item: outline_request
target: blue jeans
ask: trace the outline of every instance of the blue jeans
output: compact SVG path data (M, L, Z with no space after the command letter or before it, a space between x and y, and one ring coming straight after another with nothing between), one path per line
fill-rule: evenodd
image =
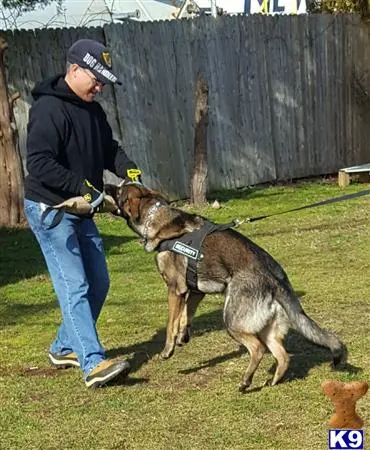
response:
M25 199L24 204L25 215L32 230L35 235L43 253L61 309L63 319L56 338L50 348L51 353L65 354L73 351L77 354L80 365L85 377L105 358L104 350L99 340L96 329L96 322L106 297L109 287L109 278L102 241L94 221L90 218L82 218L66 213L59 224L54 228L48 229L47 224L40 221L42 211L39 203Z

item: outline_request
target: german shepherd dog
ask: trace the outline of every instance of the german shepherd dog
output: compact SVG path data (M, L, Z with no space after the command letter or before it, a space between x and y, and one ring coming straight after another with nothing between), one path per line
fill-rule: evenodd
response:
M202 247L203 258L197 262L197 291L188 289L186 276L188 257L169 251L162 251L156 254L157 267L168 288L168 319L165 346L161 354L162 358L172 357L176 344L181 345L189 341L189 328L198 304L206 294L225 293L223 319L228 333L239 343L246 347L250 355L250 360L247 370L238 388L243 391L250 386L255 372L266 350L271 352L277 363L271 385L278 383L286 372L289 364L289 356L284 347L284 339L290 327L297 331L310 341L331 351L335 367L346 362L346 347L334 334L319 327L304 311L283 268L264 250L242 234L230 228L222 231L215 231L205 237ZM131 229L145 240L144 249L149 252L155 251L162 241L178 237L202 227L204 218L170 206L163 196L138 184L127 184L122 186L106 186L106 192L114 198L119 208L119 215L123 217Z

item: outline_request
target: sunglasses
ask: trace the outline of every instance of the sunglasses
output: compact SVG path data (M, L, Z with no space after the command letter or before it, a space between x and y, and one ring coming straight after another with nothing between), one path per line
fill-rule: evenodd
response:
M87 69L79 67L90 77L90 78L93 82L94 83L93 87L97 86L104 87L106 83L99 80Z

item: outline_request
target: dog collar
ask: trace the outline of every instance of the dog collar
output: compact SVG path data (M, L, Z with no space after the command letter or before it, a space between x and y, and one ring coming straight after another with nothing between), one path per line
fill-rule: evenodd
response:
M142 183L138 181L127 181L124 179L116 186L120 187L128 185L141 185L142 187Z

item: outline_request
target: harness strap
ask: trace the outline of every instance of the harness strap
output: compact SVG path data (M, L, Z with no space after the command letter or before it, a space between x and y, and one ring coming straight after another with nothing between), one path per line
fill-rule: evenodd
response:
M157 252L167 251L171 251L187 257L188 261L186 277L187 286L193 291L198 291L197 284L197 262L203 258L203 254L201 254L201 250L204 239L207 235L217 231L222 231L231 228L235 226L235 222L224 224L218 224L205 220L203 225L201 228L185 234L180 237L173 239L169 239L161 242L157 248Z

